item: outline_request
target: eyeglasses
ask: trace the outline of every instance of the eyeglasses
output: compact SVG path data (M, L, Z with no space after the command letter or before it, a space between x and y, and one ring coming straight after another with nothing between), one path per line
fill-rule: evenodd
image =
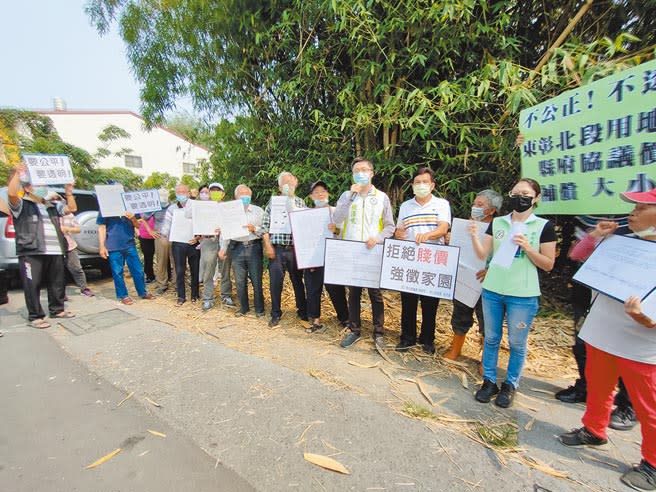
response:
M530 194L529 192L519 193L515 193L509 192L508 195L510 198L517 197L522 197L535 198L535 196Z

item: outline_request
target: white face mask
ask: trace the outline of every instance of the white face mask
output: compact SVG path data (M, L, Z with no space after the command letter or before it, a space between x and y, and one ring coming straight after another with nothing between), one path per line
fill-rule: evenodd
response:
M430 184L422 183L418 184L416 184L412 186L413 192L417 198L424 198L428 196L431 192L431 188Z
M652 236L656 236L656 227L654 226L650 226L649 228L639 231L634 231L635 235L641 238Z

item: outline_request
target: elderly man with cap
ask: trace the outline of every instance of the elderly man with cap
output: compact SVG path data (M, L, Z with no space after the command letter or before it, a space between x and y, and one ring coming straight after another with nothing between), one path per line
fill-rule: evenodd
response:
M656 320L656 316L645 314L639 297L629 296L623 304L599 291L594 299L578 336L586 343L587 362L585 370L587 382L586 409L582 419L583 427L561 435L559 441L568 446L597 446L607 443L607 428L610 420L613 401L613 394L619 377L621 377L633 404L641 427L642 439L642 461L620 477L622 482L635 490L650 491L656 490ZM648 241L656 241L656 189L646 192L627 192L621 194L622 200L636 204L628 219L628 225L636 237ZM600 221L594 230L578 243L569 254L574 258L587 258L600 240L613 234L619 225L615 221ZM644 276L652 279L656 278L656 273L648 264Z
M281 304L281 297L285 273L288 272L294 289L297 313L300 319L307 321L306 298L301 272L297 267L291 230L287 232L271 232L272 216L272 200L270 200L265 209L263 220L263 237L265 252L269 259L270 293L272 306L269 326L273 328L279 324L282 315ZM306 208L305 202L300 198L294 195L298 181L293 174L283 171L278 175L278 186L281 196L286 198L286 212Z
M321 300L324 284L324 267L316 267L304 269L304 278L306 290L307 302L307 314L312 323L310 327L306 329L307 333L325 332L325 328L321 323L320 319L321 311ZM335 285L325 284L338 319L341 325L345 327L348 325L348 310L346 298L345 287L341 285ZM320 180L312 184L310 188L310 194L315 208L330 207L331 214L335 209L329 205L329 197L328 188L325 182ZM334 224L331 224L331 230L336 231Z
M251 203L252 192L250 188L244 184L240 184L235 189L234 193L235 199L240 200L244 207L247 218L247 230L245 235L228 241L221 241L221 249L219 253L219 259L231 262L234 272L236 287L240 308L235 316L240 317L245 315L249 310L248 288L247 281L250 277L253 290L253 298L256 318L265 317L262 283L263 268L262 225L264 210Z

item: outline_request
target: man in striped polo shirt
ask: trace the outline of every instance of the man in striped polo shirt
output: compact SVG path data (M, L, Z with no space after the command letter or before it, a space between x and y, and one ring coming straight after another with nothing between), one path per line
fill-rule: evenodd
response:
M423 167L414 172L412 187L415 197L406 201L400 207L395 234L396 239L413 241L417 244L425 243L444 244L444 237L448 232L451 221L451 214L449 202L432 194L435 186L433 171L429 168ZM400 341L396 348L397 351L406 351L417 343L416 322L418 304L421 299L422 318L421 332L418 340L426 354L435 354L434 346L436 314L440 299L405 292L401 292L402 308Z

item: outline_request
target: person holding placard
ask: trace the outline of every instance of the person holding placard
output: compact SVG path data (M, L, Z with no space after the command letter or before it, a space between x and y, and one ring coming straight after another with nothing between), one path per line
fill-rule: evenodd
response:
M312 323L310 327L306 328L306 333L321 333L325 331L325 327L321 323L321 299L324 286L324 267L316 267L304 269L304 280L306 289L307 305L307 311L309 319ZM340 285L325 284L325 285L339 321L342 326L347 326L348 322L348 309L347 305L345 287ZM334 210L329 204L329 195L327 186L324 181L317 181L310 186L310 196L313 201L315 208L328 207ZM334 233L336 225L332 224Z
M559 440L566 446L593 446L605 444L614 399L613 392L619 377L623 380L640 423L642 436L642 461L620 477L622 482L637 490L656 490L656 316L645 314L639 298L631 295L622 303L600 292L594 298L579 335L586 345L587 357L585 371L587 383L586 409L582 419L583 427L560 435ZM635 204L635 209L629 214L628 225L637 237L649 241L656 241L656 189L646 192L626 192L621 194L622 200ZM606 221L597 223L594 231L577 244L571 254L581 259L590 255L599 239L613 235L618 223ZM656 279L656 271L646 270L646 278Z
M262 236L266 255L269 259L270 293L272 306L269 326L274 327L278 325L282 316L281 303L281 297L285 273L288 273L294 290L297 313L300 319L307 321L306 300L305 291L301 272L297 267L288 213L294 210L306 208L305 202L294 194L299 180L292 174L284 171L278 175L278 186L280 193L278 197L272 196L265 209L262 226L264 232Z
M219 253L219 259L226 261L229 256L234 273L236 288L240 306L235 316L241 317L247 314L249 310L248 288L247 281L249 277L253 288L253 299L256 318L265 317L263 290L262 286L263 262L262 236L263 232L262 225L264 210L251 203L252 192L250 188L244 184L240 184L235 188L234 197L242 202L248 221L246 235L226 241L221 241L221 249Z
M515 185L509 194L512 212L505 216L495 218L490 224L482 241L478 238L478 225L471 221L469 230L474 248L480 260L486 259L493 253L483 284L482 298L485 323L485 335L483 355L483 382L475 397L478 402L487 403L496 395L495 404L505 409L512 404L519 382L526 355L528 336L533 320L538 311L540 291L538 268L547 272L552 270L555 260L556 234L552 223L546 219L536 216L533 211L541 197L541 189L538 182L529 178L522 178ZM499 389L497 385L497 367L499 347L502 338L504 316L507 320L510 355L505 380Z
M413 241L417 244L427 243L444 244L444 237L448 233L451 221L451 211L449 201L432 195L435 187L433 170L427 167L422 167L414 172L412 184L414 198L402 203L399 212L395 234L396 239ZM434 344L436 315L439 304L439 298L424 296L406 292L401 292L402 309L401 314L401 331L399 344L395 347L397 351L407 351L419 341L424 352L428 354L435 354ZM422 313L421 333L417 340L417 308L420 301Z
M191 206L189 187L183 183L178 183L175 188L176 202L169 206L161 229L161 234L169 238L175 265L177 300L176 306L181 307L186 301L185 276L188 262L191 278L191 302L196 303L199 297L199 273L200 251L196 248L200 239L193 234L191 218L186 217L186 209L190 210Z
M482 300L480 297L473 308L453 298L453 309L451 319L451 325L454 335L450 349L442 357L451 360L455 360L460 356L465 339L468 332L473 325L475 311L478 324L480 336L484 336L484 320L482 304ZM470 216L471 220L489 224L497 215L501 208L503 200L502 195L492 189L487 189L478 193L475 198L472 206ZM484 269L476 272L476 277L482 282L487 271Z
M28 175L24 164L18 164L9 180L7 190L9 207L13 217L16 236L15 243L29 323L32 327L42 329L50 327L40 302L41 283L47 282L49 316L53 318L72 318L74 314L65 310L65 280L64 271L65 265L64 256L67 251L66 242L61 229L60 220L65 205L61 202L52 202L45 199L50 193L47 186L32 186L29 182L23 181L22 186L24 193L21 198L21 175L26 180ZM72 184L65 185L67 203L72 200Z
M168 290L169 281L175 282L174 262L172 257L171 246L167 235L161 233L163 225L165 221L169 202L169 192L165 189L159 189L158 192L162 209L153 213L154 223L152 235L155 240L155 257L156 261L154 267L156 294L160 295Z
M369 250L394 234L395 226L389 197L383 192L375 188L371 181L374 174L374 166L370 160L357 156L352 163L352 174L354 182L349 191L345 191L338 200L333 216L334 223L343 223L341 234L342 239L364 242ZM345 349L360 340L361 328L361 287L350 286L348 298L349 322L349 331L339 345ZM379 288L367 288L372 307L374 343L379 347L384 347L384 303L382 293Z

